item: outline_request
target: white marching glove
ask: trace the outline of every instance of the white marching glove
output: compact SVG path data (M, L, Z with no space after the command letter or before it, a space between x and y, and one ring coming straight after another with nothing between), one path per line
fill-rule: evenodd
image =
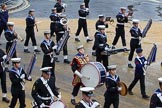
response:
M121 91L122 89L122 87L118 87L118 91Z
M104 48L106 51L110 49L107 47Z
M28 79L28 80L32 80L32 78L29 74Z
M23 74L19 77L22 79L24 79L25 78L25 74Z
M52 47L53 51L55 49L57 49L57 45L56 45Z
M7 55L5 55L1 58L3 58L4 61L7 57Z
M143 63L146 65L149 63L146 61Z
M62 98L61 93L62 92L60 92L57 99L58 101L61 100L61 96Z
M80 72L76 70L74 73L76 75L80 77L81 79L83 76Z
M46 107L46 106L43 102L40 106L40 108L42 108Z
M94 102L93 105L94 108L96 108L100 106L101 105L97 102Z

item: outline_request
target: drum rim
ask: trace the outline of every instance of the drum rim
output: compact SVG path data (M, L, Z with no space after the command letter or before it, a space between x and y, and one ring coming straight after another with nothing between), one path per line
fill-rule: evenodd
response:
M50 105L53 105L51 104L58 101L62 103L63 103L64 107L65 108L67 108L65 104L62 100L57 100L53 101Z
M98 63L101 64L104 67L104 70L105 70L105 75L106 75L106 70L102 63L99 62L88 62L87 64L93 65L98 71L97 72L100 77L99 77L98 86L101 81L101 74L99 73L99 69L98 68L96 68L96 66L94 65L94 63ZM85 63L82 68L86 65ZM83 82L82 83L83 85L85 86L85 84L83 84ZM81 81L83 81L81 80ZM97 87L97 86L95 88ZM81 69L82 70L82 69Z

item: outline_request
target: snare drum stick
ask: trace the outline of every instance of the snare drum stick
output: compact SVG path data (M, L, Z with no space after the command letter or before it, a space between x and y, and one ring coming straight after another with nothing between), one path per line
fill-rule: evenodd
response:
M91 77L84 76L81 78L85 78L89 80L90 78Z

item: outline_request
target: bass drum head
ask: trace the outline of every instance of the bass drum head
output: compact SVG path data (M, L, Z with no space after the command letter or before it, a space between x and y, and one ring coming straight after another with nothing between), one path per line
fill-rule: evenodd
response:
M65 108L65 105L60 101L57 101L53 102L50 106L50 108Z
M122 90L118 93L122 96L126 96L127 94L127 88L126 84L122 82L118 82L118 86L121 87L122 87Z
M91 87L95 87L99 84L100 80L100 73L99 73L97 68L95 67L96 66L91 63L87 63L89 64L84 65L81 70L81 73L82 75L87 77L91 79L83 78L81 79L84 86Z

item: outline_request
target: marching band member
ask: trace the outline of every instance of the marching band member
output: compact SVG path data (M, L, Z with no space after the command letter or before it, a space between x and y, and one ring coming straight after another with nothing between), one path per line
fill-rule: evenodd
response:
M86 11L85 5L83 2L80 6L80 8L78 12L79 14L78 27L77 31L75 35L76 35L75 40L75 41L80 42L79 35L82 28L83 28L84 34L84 35L86 38L86 42L93 41L93 39L90 39L88 34L87 25L86 17L88 14L87 9Z
M134 79L130 85L129 85L128 89L128 93L131 95L133 95L133 94L132 90L138 81L139 79L140 81L140 87L143 100L144 99L149 99L149 97L150 96L146 95L145 88L145 70L146 72L145 67L147 65L147 61L145 57L143 56L142 51L144 51L140 48L138 48L136 49L137 57L135 59L135 66L136 64L135 70L135 74Z
M90 98L93 96L93 92L95 89L91 87L84 87L80 89L82 92L82 97L83 97L81 101L74 107L77 108L97 108L101 105L95 100Z
M119 91L123 90L122 89L122 88L117 86L117 83L120 82L120 79L118 75L116 75L116 65L110 65L112 66L108 66L109 71L109 75L106 77L106 81L105 82L107 90L106 89L105 95L104 93L105 99L104 108L110 108L111 104L113 104L113 108L118 108L119 106Z
M6 72L4 71L4 67L2 67L2 62L4 62L6 60L7 56L3 50L1 48L0 51L0 64L1 62L0 67L0 76L1 82L2 96L2 101L3 101L7 103L11 102L10 101L7 97L7 93L6 82Z
M62 39L63 36L66 30L67 32L69 28L67 26L67 19L66 18L62 18L60 21L60 23L57 23L56 27L57 26L56 34L56 38L57 44L61 38ZM64 62L64 63L69 64L70 64L70 61L68 59L68 53L67 46L67 42L66 42L63 48ZM57 62L59 62L58 59Z
M80 86L84 86L83 85L81 82L81 78L85 77L80 73L80 71L83 65L88 63L89 61L88 55L84 54L84 49L83 45L79 45L81 46L78 46L77 50L78 52L73 59L71 65L72 71L74 72L74 76L72 84L74 87L72 92L71 103L74 105L76 105L75 97L76 97L79 91Z
M7 5L6 4L2 4L1 6L0 15L0 38L1 36L1 35L4 29L5 32L7 29L7 24L9 16L8 14Z
M51 76L51 72L49 71L53 68L51 67L45 67L40 69L42 72L42 73L41 77L36 80L33 86L31 94L33 98L36 103L38 108L49 108L50 104L54 101L54 96L58 97L57 98L57 100L61 100L61 93L60 95L56 89L55 84L55 79Z
M132 64L131 63L134 53L135 49L137 48L141 48L140 39L140 38L142 35L141 30L138 28L139 20L135 19L133 21L133 26L130 30L131 37L130 44L130 53L128 59L128 66L129 68L133 68Z
M62 4L62 0L57 0L57 2L54 6L54 8L58 9L57 10L57 13L60 14L65 11L65 10Z
M150 108L158 108L162 107L162 77L158 78L160 88L159 88L156 90L155 91L151 98L150 103Z
M18 108L24 108L26 107L25 102L25 79L29 81L33 80L32 79L30 75L28 78L26 74L23 69L23 68L20 67L20 62L21 58L12 58L11 60L13 64L13 66L9 72L9 76L12 84L11 85L11 90L12 98L11 102L9 106L9 108L15 108L16 102L17 104L17 99L19 99L20 105L20 107Z
M116 18L117 18L116 33L116 36L114 38L112 45L113 45L112 48L115 48L115 46L117 43L120 36L121 36L122 42L123 47L125 48L126 47L125 32L124 27L124 23L127 23L128 21L128 17L125 15L126 9L125 7L121 7L120 10L121 11L117 14Z
M95 33L95 37L94 48L92 49L96 50L96 61L99 62L103 61L103 64L107 71L109 70L107 68L108 64L108 55L103 55L100 53L109 49L108 47L109 47L107 43L107 37L105 33L105 26L103 25L99 25L98 28L99 30Z
M97 30L98 30L98 26L101 25L105 25L105 28L108 28L108 23L104 21L104 15L100 15L98 16L99 18L96 23L95 25L96 29Z
M8 29L6 30L4 34L7 41L6 46L6 53L8 54L12 45L14 40L17 39L17 35L19 34L15 33L14 28L14 22L7 22ZM13 58L17 57L16 50L13 55Z
M60 19L60 17L58 16L56 8L52 8L52 12L50 16L51 23L50 26L51 33L50 34L51 37L55 35L54 34L56 31L56 23L59 23Z
M28 15L26 19L26 31L25 29L26 33L26 39L24 45L24 52L26 53L30 53L29 49L28 51L28 46L29 40L31 37L32 44L34 47L34 52L38 53L41 51L37 49L37 44L34 31L34 26L37 26L34 15L35 10L34 9L30 9L32 10L29 10Z
M40 46L44 54L43 58L42 67L45 67L49 66L53 68L49 71L51 71L51 76L53 76L56 81L55 72L55 62L54 58L55 60L53 53L53 52L57 47L57 45L55 45L54 41L50 39L50 32L49 31L45 31L44 34L45 39L43 41Z

